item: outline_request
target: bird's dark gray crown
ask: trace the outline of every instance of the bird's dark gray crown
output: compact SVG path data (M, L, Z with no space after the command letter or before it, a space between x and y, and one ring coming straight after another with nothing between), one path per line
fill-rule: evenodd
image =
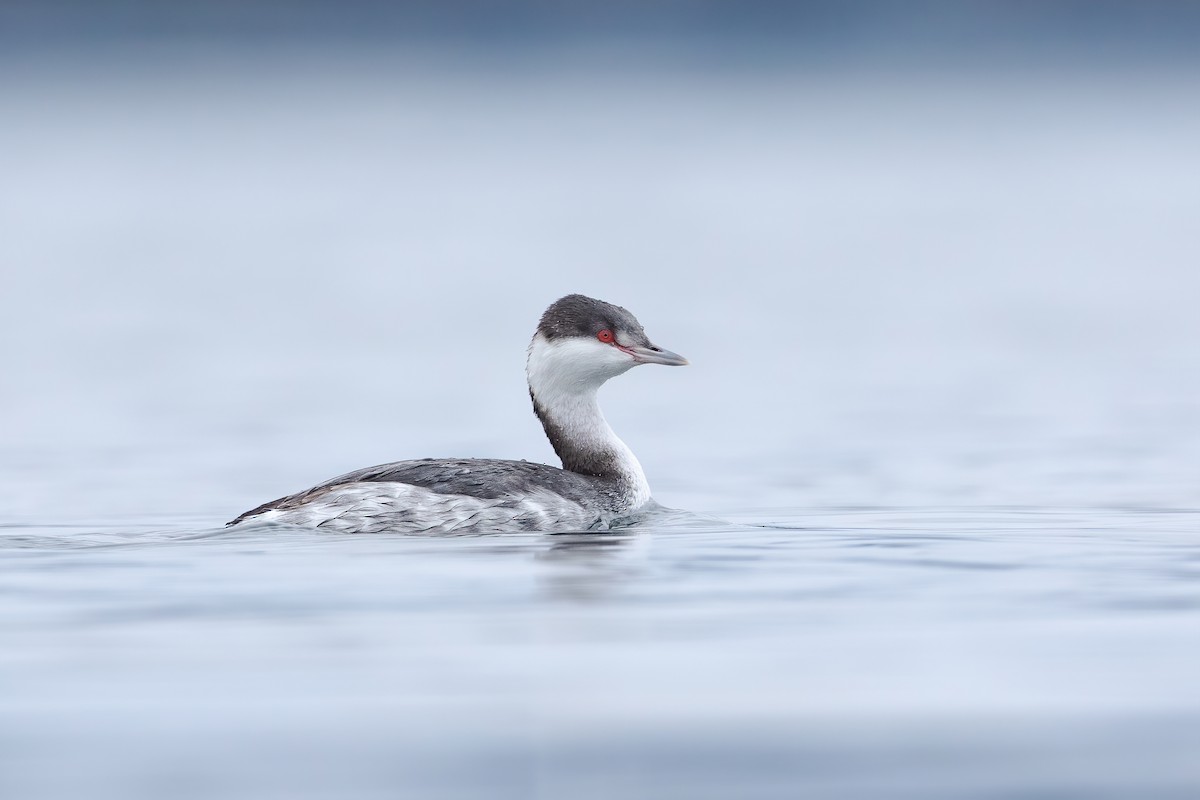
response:
M579 294L572 294L555 301L544 313L539 322L537 331L550 341L572 337L593 337L605 329L625 333L635 344L646 345L650 343L641 325L633 314L625 308Z

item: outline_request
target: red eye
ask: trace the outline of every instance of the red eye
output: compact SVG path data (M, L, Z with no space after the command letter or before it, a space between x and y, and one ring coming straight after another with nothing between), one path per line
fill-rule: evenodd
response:
M615 338L613 332L609 329L603 329L597 335L598 340L605 343L613 343Z

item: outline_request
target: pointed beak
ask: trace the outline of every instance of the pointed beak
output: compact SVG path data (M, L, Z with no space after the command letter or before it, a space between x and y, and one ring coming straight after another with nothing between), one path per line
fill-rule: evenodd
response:
M689 364L688 360L682 356L654 345L643 346L620 347L630 353L639 363L658 364L670 366L683 366Z

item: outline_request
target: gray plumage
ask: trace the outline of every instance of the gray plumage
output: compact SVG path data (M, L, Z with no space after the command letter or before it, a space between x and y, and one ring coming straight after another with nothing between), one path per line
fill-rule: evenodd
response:
M624 308L577 294L561 298L544 311L530 346L527 373L534 410L565 469L530 462L488 459L424 459L395 462L347 473L304 491L265 503L237 517L229 525L253 521L274 521L351 532L415 532L569 530L603 528L650 504L649 487L637 459L606 423L596 402L596 391L608 379L644 362L682 366L687 360L651 344L638 320Z
M559 299L544 312L539 322L537 331L551 341L573 337L594 337L605 328L618 332L625 332L634 343L645 346L652 346L641 325L634 315L625 308L578 294L572 294Z
M548 491L584 508L594 507L597 514L619 511L622 488L619 480L584 475L540 463L495 459L439 459L428 458L396 462L360 469L334 478L307 490L270 501L242 514L226 525L234 525L269 511L289 512L320 500L342 486L365 483L399 483L422 488L435 494L473 497L486 500L499 500L525 497L538 490Z

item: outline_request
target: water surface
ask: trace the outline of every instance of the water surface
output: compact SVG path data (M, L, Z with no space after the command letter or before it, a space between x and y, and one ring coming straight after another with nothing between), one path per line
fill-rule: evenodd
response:
M821 790L839 796L1188 796L1200 779L1193 755L1200 742L1194 627L1200 617L1200 514L1193 510L860 508L773 512L771 526L676 523L638 532L480 537L335 536L278 528L166 532L121 526L7 529L4 536L4 780L8 796L178 792L209 796L395 796L590 796L722 797L732 790L770 798Z

